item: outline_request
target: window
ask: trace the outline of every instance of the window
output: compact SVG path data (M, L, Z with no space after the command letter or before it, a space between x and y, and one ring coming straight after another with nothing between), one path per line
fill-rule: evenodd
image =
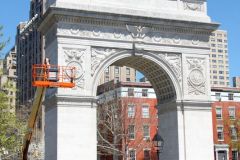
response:
M128 88L128 96L134 96L134 89L132 88Z
M119 67L115 66L115 74L119 74Z
M212 60L212 63L216 63L216 60Z
M238 151L237 150L233 150L232 153L232 160L238 160Z
M129 125L128 130L129 135L129 139L135 139L135 126L133 125Z
M235 119L235 107L231 106L233 107L229 107L229 118L231 119Z
M216 109L216 118L218 119L222 119L222 108L218 107Z
M225 82L220 82L220 85L225 85Z
M215 93L215 96L217 100L221 100L221 93ZM216 82L216 84L217 84L217 83Z
M109 74L109 67L105 69L105 73L108 74Z
M148 95L148 89L142 89L142 97L147 97Z
M129 104L128 107L128 117L134 117L135 115L135 106L133 104Z
M215 39L213 38L211 38L211 42L215 42Z
M222 44L218 44L218 47L221 48L224 46Z
M130 75L130 68L126 68L126 75Z
M228 96L228 100L233 100L233 93L229 93Z
M129 157L130 159L128 160L136 160L136 154L135 150L129 150Z
M222 42L222 39L217 39L217 42Z
M219 65L220 64L223 64L223 60L218 60Z
M115 77L115 81L116 83L119 82L120 78L119 80L119 77Z
M147 105L143 105L142 108L142 118L149 118L149 106Z
M224 80L224 76L219 76L219 79Z
M106 76L105 78L105 82L109 82L109 76Z
M211 47L216 47L216 44L211 44Z
M224 69L224 66L223 65L219 65L220 70L221 69Z
M219 74L224 74L224 71L219 71Z
M223 50L219 49L218 51L219 53L223 53Z
M212 54L212 57L216 57L216 54ZM215 51L214 50L214 52L215 52Z
M150 150L144 150L144 160L150 160Z
M231 135L231 139L234 141L238 140L237 139L237 128L233 126L230 127Z
M216 49L212 49L212 52L216 52ZM215 56L212 55L212 57L216 57L216 55L214 53Z
M150 130L149 125L143 125L143 137L145 138L149 138L150 136Z
M218 55L218 58L223 58L223 55Z
M130 78L126 78L126 81L129 82L130 82Z
M213 76L213 79L217 79L217 76Z
M223 141L224 140L223 127L224 126L218 126L217 129L217 133L218 139L219 141Z
M218 70L213 70L213 74L214 72L216 75L217 71Z

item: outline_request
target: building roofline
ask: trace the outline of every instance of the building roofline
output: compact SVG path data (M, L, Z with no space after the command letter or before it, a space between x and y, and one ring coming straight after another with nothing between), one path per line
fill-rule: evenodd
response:
M211 91L225 92L239 92L240 94L240 88L232 87L211 87Z

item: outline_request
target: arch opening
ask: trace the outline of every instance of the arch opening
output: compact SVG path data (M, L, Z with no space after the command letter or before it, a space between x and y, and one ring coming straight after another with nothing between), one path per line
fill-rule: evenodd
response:
M144 97L142 95L145 86L136 84L130 82L129 84L125 83L120 83L116 85L111 83L99 87L101 91L98 94L97 121L98 149L98 156L104 158L114 156L112 157L130 156L126 151L132 152L131 148L136 150L132 154L140 157L144 154L143 150L136 149L137 144L149 149L149 155L153 156L153 160L157 158L156 152L153 146L153 136L159 133L160 113L157 106L159 104L165 107L163 103L173 102L177 100L177 91L178 89L176 83L177 79L169 66L160 57L155 54L147 52L147 53L141 56L133 55L127 51L118 55L114 54L102 61L102 65L99 65L98 75L95 75L98 82L108 67L112 65L121 67L126 66L141 72L148 80L152 84L146 87L152 88L155 92L156 98ZM131 88L136 94L128 95ZM173 126L177 124L177 119L173 118ZM169 138L164 134L162 134L167 142ZM171 135L177 139L177 131L176 133ZM143 138L145 134L149 136L147 140ZM118 147L117 142L122 143ZM105 92L101 89L105 87ZM129 138L130 135L135 137ZM147 115L147 118L142 116ZM149 92L151 95L152 91ZM113 120L117 119L117 121Z
M99 69L96 72L95 78L94 76L95 82L93 88L93 94L96 94L97 90L97 86L99 85L99 80L100 78L103 74L106 68L107 68L112 65L117 66L121 66L119 67L126 66L132 68L140 72L148 79L152 86L155 92L158 102L159 103L166 103L171 101L175 101L181 99L181 89L179 81L175 73L167 63L160 57L162 56L156 56L156 54L154 53L145 52L143 56L138 56L134 55L129 51L124 51L126 52L122 52L118 55L114 54L108 58L107 58L99 65ZM182 73L177 73L180 74Z

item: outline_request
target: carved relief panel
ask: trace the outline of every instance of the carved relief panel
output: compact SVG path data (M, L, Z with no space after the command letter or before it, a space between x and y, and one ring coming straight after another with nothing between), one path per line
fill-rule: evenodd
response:
M64 55L66 66L72 67L76 67L75 81L76 87L76 88L80 88L84 89L85 75L85 70L83 65L84 63L84 54L86 53L86 49L78 48L70 48L64 47L63 49ZM71 73L66 72L65 74L70 77L71 75Z
M204 2L206 1L202 0L183 0L183 6L184 10L188 10L193 11L203 12L205 11L205 7Z
M206 58L202 57L186 57L186 65L187 67L185 72L187 73L186 76L186 81L187 87L185 93L187 92L187 95L197 96L202 95L206 95L207 93L207 87L209 76L208 78L207 69L207 65Z

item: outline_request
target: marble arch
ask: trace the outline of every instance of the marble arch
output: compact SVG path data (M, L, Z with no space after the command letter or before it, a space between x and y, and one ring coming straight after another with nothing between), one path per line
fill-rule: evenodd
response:
M45 101L45 160L60 160L79 159L96 160L97 143L96 130L96 92L97 82L101 73L105 68L113 63L119 65L126 65L140 70L146 74L155 89L159 102L159 118L161 122L159 130L165 141L164 151L160 156L161 160L214 160L211 108L210 103L209 60L209 37L212 31L217 28L218 24L212 22L207 13L207 4L206 0L107 0L43 0L44 7L42 19L39 28L43 36L43 50L46 57L50 58L52 63L62 65L75 65L78 69L76 80L76 87L72 89L48 89Z

